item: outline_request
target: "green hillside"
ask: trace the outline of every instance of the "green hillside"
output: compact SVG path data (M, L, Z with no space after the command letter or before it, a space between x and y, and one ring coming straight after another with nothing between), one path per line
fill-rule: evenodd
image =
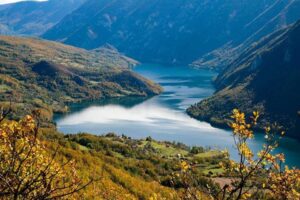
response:
M0 36L0 91L1 95L0 98L1 104L8 104L11 98L19 114L25 112L33 108L42 108L47 119L52 119L52 112L64 112L68 109L65 107L66 103L76 102L86 100L92 100L111 97L134 96L149 96L159 94L162 90L160 86L132 72L130 68L138 63L137 62L120 54L117 50L111 47L104 47L93 51L89 51L64 45L58 43L35 39L15 37Z

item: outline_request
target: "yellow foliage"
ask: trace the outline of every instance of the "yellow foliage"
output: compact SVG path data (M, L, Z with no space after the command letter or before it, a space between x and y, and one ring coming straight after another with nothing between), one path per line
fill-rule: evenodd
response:
M185 161L182 161L181 163L181 167L182 171L186 171L190 168L189 164Z
M31 116L27 115L25 118L19 121L6 121L0 124L0 196L5 199L17 198L28 199L57 198L63 198L66 194L70 194L67 199L73 198L71 194L77 190L80 186L80 180L75 169L75 163L72 161L61 164L55 161L55 156L48 153L43 142L37 139L38 128L37 127L35 121Z
M266 138L266 143L263 147L262 150L257 153L257 156L254 155L248 144L248 140L254 138L253 128L256 124L259 117L259 112L253 112L253 116L251 116L248 123L246 119L245 114L234 108L232 117L233 121L230 125L233 132L234 141L240 157L239 162L236 162L231 160L225 164L221 164L234 179L232 182L236 182L233 185L224 189L225 193L229 199L235 198L236 199L251 199L252 197L251 190L258 190L261 188L265 194L269 197L277 199L299 199L300 195L300 171L297 169L290 169L286 167L283 169L282 165L285 161L285 157L283 153L274 155L272 153L274 149L279 145L270 126L265 127ZM284 132L280 132L280 137L284 135Z

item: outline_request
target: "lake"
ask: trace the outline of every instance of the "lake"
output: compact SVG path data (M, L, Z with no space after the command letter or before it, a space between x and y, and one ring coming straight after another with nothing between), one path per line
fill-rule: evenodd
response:
M95 134L105 134L109 132L114 132L118 134L124 134L133 138L143 138L150 136L157 140L161 140L181 142L191 146L195 145L220 149L228 149L233 159L237 159L237 154L233 146L233 140L230 131L215 128L205 122L201 122L191 118L185 112L186 108L204 98L211 96L215 91L211 81L217 74L214 72L206 70L198 70L184 66L165 66L149 64L142 64L134 69L134 71L158 83L164 88L164 92L160 95L150 98L124 98L74 104L70 106L71 112L63 115L56 115L55 120L57 124L58 130L66 134L84 132ZM285 153L287 157L287 165L300 167L300 156L297 155L300 150L300 143L296 140L288 138L284 138L281 142L279 148L275 151ZM250 145L257 152L264 142L264 134L256 134Z

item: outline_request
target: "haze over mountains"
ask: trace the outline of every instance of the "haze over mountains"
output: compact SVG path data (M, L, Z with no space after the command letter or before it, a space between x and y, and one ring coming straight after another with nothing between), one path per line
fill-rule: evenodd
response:
M15 3L6 5L0 5L0 34L19 35L29 35L38 36L42 34L47 30L60 21L64 17L80 6L85 0L51 0L44 2L36 2L32 1Z
M91 49L96 48L106 43L110 43L127 55L143 62L175 64L189 64L196 60L203 55L226 44L233 46L239 45L247 39L253 42L262 36L296 21L300 16L300 0L242 0L216 0L212 1L202 0L99 0L89 0L71 14L67 16L59 23L44 34L45 38L62 42L76 46Z
M37 36L42 35L46 38L89 49L97 48L107 43L111 44L127 55L143 62L174 64L192 64L202 67L217 67L228 64L235 57L247 46L261 37L300 19L300 0L258 0L232 1L179 0L113 0L51 0L47 2L23 2L0 6L0 34Z

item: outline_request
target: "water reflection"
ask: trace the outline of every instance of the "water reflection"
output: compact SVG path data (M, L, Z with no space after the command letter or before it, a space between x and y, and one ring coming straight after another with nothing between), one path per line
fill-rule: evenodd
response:
M212 127L207 123L195 120L186 115L185 110L188 106L197 102L201 99L205 98L213 94L214 90L211 81L216 74L210 71L196 70L186 67L165 67L154 65L143 65L136 69L137 72L161 84L164 88L163 94L149 99L141 98L127 98L113 99L96 102L88 102L77 104L71 106L71 113L63 116L61 115L55 118L59 130L65 133L70 133L87 132L97 134L103 134L109 132L113 132L130 136L134 138L143 138L150 136L158 140L177 141L190 145L199 145L222 149L227 148L231 153L233 158L237 158L236 152L233 146L233 141L230 132ZM300 148L299 142L291 139L286 138L278 150L280 152L285 152L288 157L287 162L292 165L296 165L300 166L300 159L297 155ZM264 141L263 135L257 135L251 143L252 148L258 151Z
M183 128L192 129L197 132L202 131L214 132L219 129L212 128L209 124L195 120L189 117L184 113L178 110L173 109L166 107L159 103L158 97L154 97L154 98L141 102L134 99L126 99L121 100L123 104L104 103L94 104L80 104L77 108L73 107L72 109L74 113L60 119L57 119L57 123L61 126L66 126L82 124L89 123L98 123L99 125L108 124L112 124L112 128L115 123L132 123L133 126L136 123L141 123L145 126L155 127L156 126L161 126L166 130L181 129ZM135 102L130 102L132 100Z

